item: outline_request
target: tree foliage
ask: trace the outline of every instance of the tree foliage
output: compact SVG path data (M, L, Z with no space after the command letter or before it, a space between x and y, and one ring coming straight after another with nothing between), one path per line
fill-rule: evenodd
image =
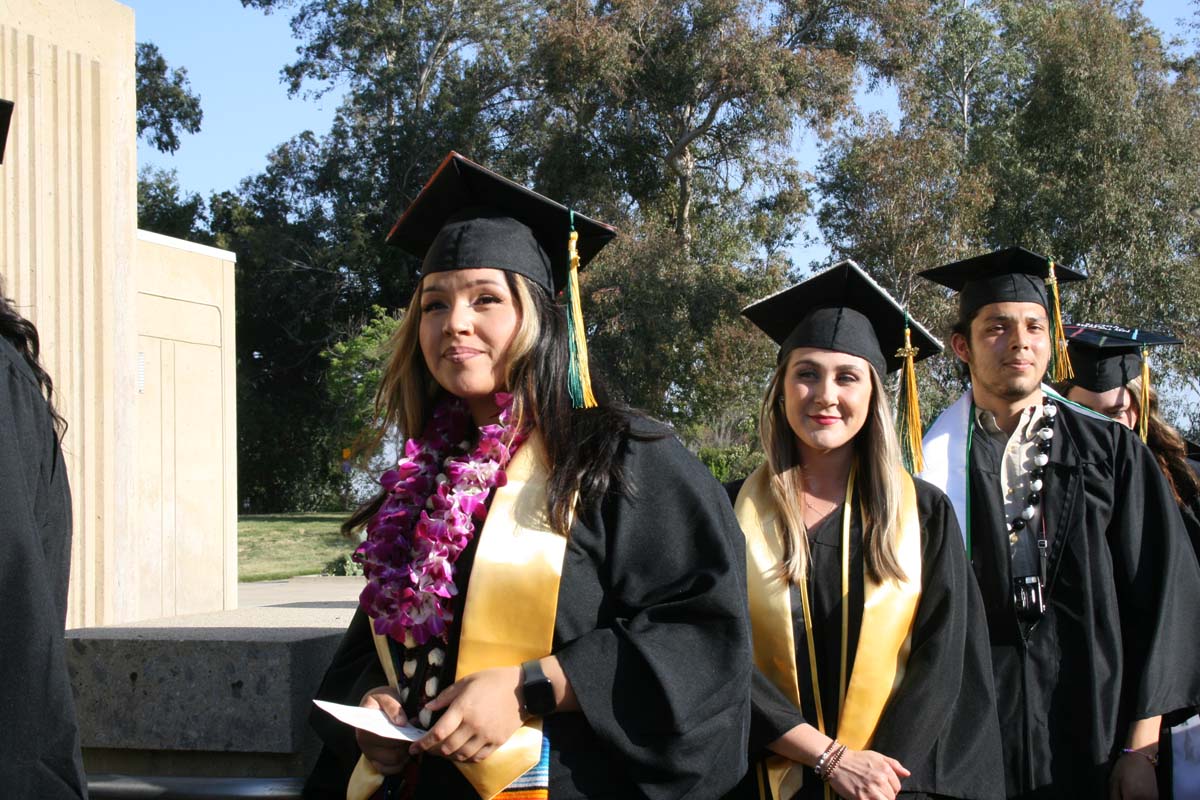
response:
M780 287L799 272L786 256L806 214L816 211L821 234L835 257L854 257L921 318L943 331L953 306L944 293L914 276L921 269L999 245L1021 244L1090 270L1098 280L1066 297L1067 315L1170 328L1190 343L1170 361L1180 386L1200 373L1197 195L1200 190L1196 58L1171 55L1134 5L1108 0L770 0L430 0L243 0L244 6L288 15L300 46L281 76L291 93L318 95L336 85L345 91L329 132L301 134L275 149L264 172L209 200L209 230L217 244L238 251L238 347L242 494L260 509L312 507L342 498L341 450L369 423L382 343L413 289L414 260L383 245L383 236L448 150L454 149L573 207L615 224L622 233L581 276L593 369L616 397L666 419L721 471L737 471L754 460L754 420L776 348L738 316L743 305ZM857 116L852 99L861 82L893 84L899 97L900 123ZM927 417L957 391L959 375L951 359L942 359L921 389ZM815 176L803 171L793 155L799 133L814 132L829 142ZM186 218L188 202L159 175L163 219Z
M147 41L136 44L137 135L146 137L155 148L164 153L173 153L180 147L180 133L197 133L200 129L203 117L199 96L192 92L185 67L171 69L157 46Z
M137 216L139 228L178 238L203 241L208 238L206 204L199 194L185 192L180 188L177 171L147 167L140 168L138 175L137 198L138 207Z
M1200 226L1194 210L1200 206L1200 130L1196 126L1200 89L1192 59L1174 59L1136 5L1108 0L1069 2L986 0L976 3L947 0L936 6L920 50L899 82L902 116L897 131L878 121L848 128L828 151L819 181L826 201L819 218L825 238L835 251L860 258L886 285L899 287L916 315L943 325L951 308L940 292L919 289L906 293L913 271L994 247L1019 244L1089 272L1089 282L1063 292L1066 317L1170 330L1188 342L1158 362L1172 366L1171 380L1196 392L1200 361L1200 264L1196 249ZM953 391L954 370L949 359L932 369L934 410Z
M826 131L849 105L857 68L865 66L878 76L896 68L885 29L919 2L762 3L733 0L596 4L442 0L417 5L384 0L242 0L247 7L290 14L299 51L282 73L290 92L319 94L338 84L346 91L328 135L299 137L277 149L266 172L211 202L216 240L239 253L239 347L243 491L259 507L294 507L337 492L332 462L334 402L332 362L321 359L370 307L400 308L412 291L413 260L383 246L384 234L450 148L618 226L624 234L583 276L585 303L596 373L607 373L616 396L672 421L696 442L746 440L771 350L737 319L744 303L778 286L787 267L781 256L808 205L807 179L786 152L799 125Z

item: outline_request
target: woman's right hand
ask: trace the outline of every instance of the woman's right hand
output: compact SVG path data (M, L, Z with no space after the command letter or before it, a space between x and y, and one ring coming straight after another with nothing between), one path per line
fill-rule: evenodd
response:
M371 763L378 772L384 775L399 774L408 760L408 742L379 736L361 729L356 729L357 743L362 753ZM369 690L360 701L360 706L366 708L380 708L394 725L407 725L407 719L396 689L389 686L382 686Z
M830 778L829 782L837 795L848 800L894 800L901 788L901 779L910 776L910 772L897 760L874 751L858 751L847 749Z

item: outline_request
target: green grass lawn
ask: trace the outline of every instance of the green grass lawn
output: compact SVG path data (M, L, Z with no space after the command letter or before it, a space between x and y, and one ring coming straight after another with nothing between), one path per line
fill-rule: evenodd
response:
M356 542L341 535L338 529L347 513L312 512L308 513L240 516L238 520L238 569L240 581L278 580L299 575L319 574L329 561L354 550Z

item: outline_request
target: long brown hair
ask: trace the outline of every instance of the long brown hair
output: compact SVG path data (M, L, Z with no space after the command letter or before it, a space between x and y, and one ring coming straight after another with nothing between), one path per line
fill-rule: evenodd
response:
M544 289L521 275L504 271L520 320L506 355L505 386L513 395L514 426L540 430L546 451L549 480L547 514L552 528L563 536L568 534L577 504L592 505L611 489L629 491L618 461L623 446L629 438L652 438L630 432L631 410L606 401L599 377L593 372L593 384L601 405L591 409L573 409L568 391L569 346L566 312ZM409 437L422 434L444 392L428 370L420 348L421 288L417 289L389 345L391 353L375 398L376 416L381 422L374 442L381 441L385 431L392 427ZM363 526L378 510L384 498L382 493L356 510L341 528L348 534Z
M9 342L19 353L31 371L36 382L46 399L55 430L61 440L66 431L67 423L55 408L53 382L50 376L40 364L40 342L37 330L33 323L18 314L12 303L4 294L3 282L0 280L0 336Z
M1158 392L1150 386L1148 410L1138 407L1138 414L1148 414L1148 426L1147 443L1171 489L1177 503L1183 505L1190 503L1200 492L1200 483L1187 462L1187 446L1179 432L1162 418L1159 412ZM1125 386L1136 408L1141 395L1142 385L1140 376L1129 381Z
M876 370L868 364L872 390L870 414L853 442L858 463L857 486L862 514L864 561L869 575L878 583L890 578L902 582L905 578L896 551L900 523L901 471L900 447L893 425L893 418L882 382ZM803 490L803 474L797 438L787 420L784 402L784 385L790 360L786 355L779 362L769 382L760 413L760 435L770 476L771 493L780 518L784 553L779 569L781 577L797 584L806 579L810 557L808 537L800 502Z

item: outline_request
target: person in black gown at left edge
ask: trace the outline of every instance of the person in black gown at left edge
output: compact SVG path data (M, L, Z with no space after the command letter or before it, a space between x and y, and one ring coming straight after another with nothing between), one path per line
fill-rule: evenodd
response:
M357 553L369 580L357 612L317 694L320 699L383 709L397 723L408 721L430 731L413 745L354 731L315 709L310 719L326 745L306 785L306 797L521 798L713 798L728 790L745 771L751 669L741 535L718 482L663 426L591 398L572 252L585 264L613 235L612 230L451 153L394 228L388 239L423 258L421 283L391 343L392 353L379 390L380 417L410 437L398 466L381 477L384 493L349 520L352 527L365 521L369 537ZM552 291L567 286L568 307L554 303Z
M34 324L23 318L4 296L4 285L0 279L0 595L4 599L0 609L0 797L69 800L88 797L80 750L80 740L66 661L64 639L70 566L72 526L70 489L59 441L67 425L53 407L53 381L39 362L39 336ZM13 108L12 102L0 99L0 165Z
M951 505L942 491L909 476L901 456L920 462L920 431L913 361L938 353L940 345L855 264L849 261L749 307L742 313L780 344L777 368L768 385L759 425L767 462L743 481L726 486L746 538L749 594L756 666L750 746L756 766L730 797L788 800L837 796L856 799L931 796L984 799L1003 797L1002 760L982 603ZM904 449L896 434L882 378L902 367L907 419Z

